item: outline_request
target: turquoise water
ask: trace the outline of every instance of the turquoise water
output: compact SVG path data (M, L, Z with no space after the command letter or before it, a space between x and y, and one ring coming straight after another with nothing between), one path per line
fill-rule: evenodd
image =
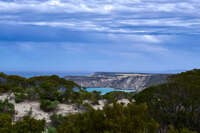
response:
M135 90L124 90L120 89L106 88L87 88L85 89L89 92L97 91L101 92L101 95L103 95L110 92L117 91L121 91L129 93L131 92L135 92Z
M120 89L106 88L88 88L84 89L87 90L89 92L97 91L102 93L100 94L103 95L110 92L116 91L120 91L130 93L131 92L135 92L135 90L124 90ZM66 88L60 88L60 92L65 92L66 90ZM77 88L72 89L75 91L79 91L79 89Z

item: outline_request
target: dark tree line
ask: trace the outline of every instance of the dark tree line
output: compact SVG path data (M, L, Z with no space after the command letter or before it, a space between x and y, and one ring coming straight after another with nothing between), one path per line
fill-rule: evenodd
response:
M169 129L168 125L173 125L175 129L189 128L190 130L194 130L200 132L200 70L196 69L191 71L180 73L182 74L173 75L168 78L169 82L168 83L156 86L150 87L139 93L139 94L135 95L136 102L139 103L145 103L149 106L149 111L152 115L155 120L159 122L160 126L160 133L164 133Z

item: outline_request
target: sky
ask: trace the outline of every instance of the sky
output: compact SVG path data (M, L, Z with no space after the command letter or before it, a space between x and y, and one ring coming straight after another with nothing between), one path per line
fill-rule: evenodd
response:
M200 4L199 0L0 0L0 71L62 71L85 72L107 71L124 72L159 72L181 70L186 70L200 67Z

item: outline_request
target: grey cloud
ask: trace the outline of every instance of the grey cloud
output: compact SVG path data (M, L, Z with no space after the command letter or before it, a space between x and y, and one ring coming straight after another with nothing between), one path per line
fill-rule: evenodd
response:
M29 25L44 26L64 28L75 30L88 31L104 32L108 33L125 34L199 34L200 26L200 21L199 17L200 9L200 3L196 0L190 0L192 1L185 0L179 1L181 0L44 0L20 0L6 1L0 0L0 15L1 13L0 22L2 24Z

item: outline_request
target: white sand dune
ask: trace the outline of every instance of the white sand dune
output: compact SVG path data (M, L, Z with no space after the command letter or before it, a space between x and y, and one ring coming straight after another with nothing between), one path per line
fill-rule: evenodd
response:
M106 100L99 100L99 105L95 105L91 106L96 110L98 109L102 110L106 102Z
M118 100L117 103L123 104L126 105L127 105L131 102L127 99L120 99L122 100Z
M14 96L15 95L6 93L7 94L1 94L0 96L0 100L5 100L6 98L10 99L8 100L15 105L15 109L16 113L15 117L15 121L19 120L23 118L23 116L30 114L30 110L32 112L31 115L33 117L38 120L45 119L48 124L50 121L50 116L54 113L59 114L66 115L70 113L74 114L72 113L82 112L81 110L77 110L77 108L72 104L58 104L56 111L49 113L45 112L40 109L40 105L39 101L27 101L19 103L15 103L14 98ZM106 100L99 100L99 104L97 105L92 105L93 108L97 110L98 109L102 110L106 102ZM122 104L126 105L130 102L129 101L128 99L122 99L117 102L119 103L124 103ZM86 100L85 103L90 103L90 102Z

